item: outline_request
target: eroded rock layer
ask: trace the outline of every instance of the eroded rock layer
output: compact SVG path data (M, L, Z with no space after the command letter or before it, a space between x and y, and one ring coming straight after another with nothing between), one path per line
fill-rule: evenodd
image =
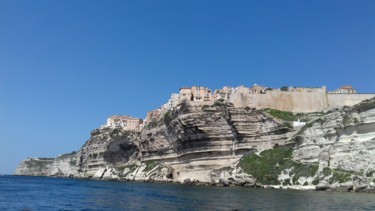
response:
M91 137L78 152L68 155L69 162L61 163L56 160L50 160L53 164L47 164L40 175L57 175L66 176L73 175L77 177L102 178L108 170L115 174L120 175L127 166L133 166L126 171L138 169L144 163L156 162L162 166L168 167L164 176L168 174L176 181L182 181L188 178L209 182L211 178L210 174L212 170L231 165L237 161L244 154L271 148L275 145L283 145L288 143L288 138L292 135L291 131L284 123L273 118L261 110L246 108L235 108L220 101L211 106L191 106L187 104L181 104L177 110L168 112L156 122L150 124L140 133L126 131L110 128L96 129L91 133ZM27 174L25 162L17 169L16 174ZM61 166L66 166L53 168L49 166ZM135 176L140 172L133 172Z
M174 178L179 181L183 181L187 178L193 178L203 181L210 181L210 172L214 169L216 169L231 165L235 162L243 155L254 151L267 149L279 144L282 145L287 144L288 138L291 134L288 128L281 122L274 119L262 111L253 109L236 108L218 102L211 106L195 107L191 106L175 112L166 115L159 124L152 128L147 128L142 131L140 146L143 160L154 160L171 166L175 169Z
M330 111L324 116L306 125L294 138L296 145L293 154L293 159L305 163L314 163L318 164L320 170L330 177L322 179L320 182L327 183L333 183L329 181L334 175L334 173L346 173L347 177L336 183L345 182L349 182L349 184L366 185L374 186L375 176L375 106L375 99L365 101L352 107L347 107Z
M311 114L295 114L283 112L234 107L219 101L212 105L194 106L184 103L180 104L177 109L168 112L158 119L151 122L140 132L131 132L116 128L108 128L96 129L91 133L91 137L78 152L63 155L55 159L43 159L31 158L24 161L18 166L15 175L26 175L67 176L101 179L148 180L175 181L187 183L204 182L226 185L270 185L305 188L355 190L369 190L375 186L375 99L371 99L352 107L346 107L329 111ZM293 128L290 124L291 118L305 118L307 122L306 126Z

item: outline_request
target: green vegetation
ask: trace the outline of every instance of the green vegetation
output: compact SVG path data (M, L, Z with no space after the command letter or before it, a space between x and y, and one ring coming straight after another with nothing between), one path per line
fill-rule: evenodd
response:
M117 133L121 132L121 128L114 128L110 133L111 138L113 135L119 134Z
M294 113L286 111L277 110L275 109L270 109L268 108L263 110L275 118L280 119L286 121L296 121L299 119L302 121L308 121L308 119L306 115L302 113Z
M69 161L70 166L75 166L77 161L74 159L73 159Z
M372 177L374 175L375 171L371 170L373 171L368 171L366 174L367 177Z
M327 181L332 184L333 183L337 182L342 183L352 180L351 179L352 174L358 174L355 172L349 172L344 170L338 169L330 169L332 168L325 167L322 172L325 178L327 178Z
M220 100L215 101L212 106L224 106L225 104L224 105L224 100L222 99L218 99Z
M297 181L301 177L307 177L314 176L318 169L318 164L303 164L292 160L292 152L293 150L291 146L285 146L281 147L277 147L273 149L263 151L260 156L253 154L243 157L238 164L246 173L250 174L256 178L258 183L276 185L281 184L278 180L278 176L286 169L290 169L292 176L294 173L293 181ZM283 181L286 183L289 181Z
M163 119L164 123L166 124L171 121L172 117L171 119L172 115L170 111L168 111L164 114Z
M159 164L157 162L153 161L147 161L145 162L146 166L146 167L144 171L147 172L151 170L157 166Z
M311 183L314 185L318 185L319 183L319 179L317 178Z
M335 171L333 171L333 175L332 178L328 181L331 183L333 183L337 181L337 182L342 183L346 182L351 180L351 175L350 173L346 173Z
M157 126L157 121L153 120L151 122L147 124L147 128L149 129L153 128Z
M269 114L273 117L281 120L290 122L293 121L297 121L299 120L304 122L308 122L300 131L302 131L307 128L312 127L313 123L314 123L318 122L322 124L324 121L325 120L321 117L325 115L325 113L324 112L304 113L295 113L273 109L268 108L263 110ZM309 122L311 119L315 119L313 118L318 118L312 122ZM284 126L291 127L291 125L290 125L286 125Z
M119 172L119 176L125 177L128 174L135 171L138 167L139 166L134 164L132 165L127 165L119 167L117 167L117 171ZM123 176L123 171L127 168L131 169L130 170L129 172L124 175Z
M308 177L313 176L317 173L318 169L318 164L311 164L313 165L304 164L297 162L295 162L294 165L294 174L293 181L297 181L300 177Z
M282 91L289 91L289 88L286 86L284 86L279 89Z
M290 181L290 179L287 179L283 181L282 185L286 186L287 185L292 185Z
M325 176L327 176L331 175L332 171L330 168L326 167L325 167L322 172L323 172L324 177Z
M27 167L27 168L32 169L34 169L36 171L41 171L46 168L48 164L52 162L51 158L49 163L49 160L34 160L26 161L25 163Z

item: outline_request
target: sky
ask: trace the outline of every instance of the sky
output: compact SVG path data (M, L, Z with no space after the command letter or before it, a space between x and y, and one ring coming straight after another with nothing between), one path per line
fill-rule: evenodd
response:
M84 0L0 0L0 174L12 174L19 162L28 157L54 157L80 148L90 136L90 132L106 122L106 118L111 115L128 115L144 118L148 111L158 108L168 100L171 93L177 92L180 87L198 85L216 89L226 86L250 86L255 83L274 88L285 86L320 87L325 85L330 91L350 83L361 93L375 93L375 0L352 1L342 0L274 0L259 1L197 0L127 0L112 1Z

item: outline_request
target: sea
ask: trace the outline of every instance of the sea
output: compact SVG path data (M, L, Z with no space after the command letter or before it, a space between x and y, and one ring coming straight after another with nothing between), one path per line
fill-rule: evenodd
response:
M313 210L321 211L326 210L375 210L375 194L357 193L305 191L232 187L190 186L191 185L112 181L101 181L44 177L10 176L0 176L0 211L14 210L27 211L60 210L112 210L161 210L165 211L172 210L202 210L206 211L213 210Z

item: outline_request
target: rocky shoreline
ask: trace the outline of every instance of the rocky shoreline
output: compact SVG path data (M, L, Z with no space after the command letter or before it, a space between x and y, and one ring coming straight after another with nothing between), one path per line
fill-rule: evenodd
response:
M221 180L218 182L203 182L196 180L191 181L187 179L186 181L181 182L170 180L142 180L120 179L101 179L83 178L79 178L71 176L70 177L52 176L36 176L39 177L48 177L57 178L72 179L85 180L104 181L125 182L148 183L173 184L187 185L194 186L201 186L223 188L229 187L248 188L276 189L285 190L312 191L318 191L339 192L364 193L375 194L375 187L357 186L337 186L325 184L314 186L303 186L299 185L295 186L270 185L264 185L256 183L252 183L236 181L231 181ZM21 177L27 175L12 175Z

